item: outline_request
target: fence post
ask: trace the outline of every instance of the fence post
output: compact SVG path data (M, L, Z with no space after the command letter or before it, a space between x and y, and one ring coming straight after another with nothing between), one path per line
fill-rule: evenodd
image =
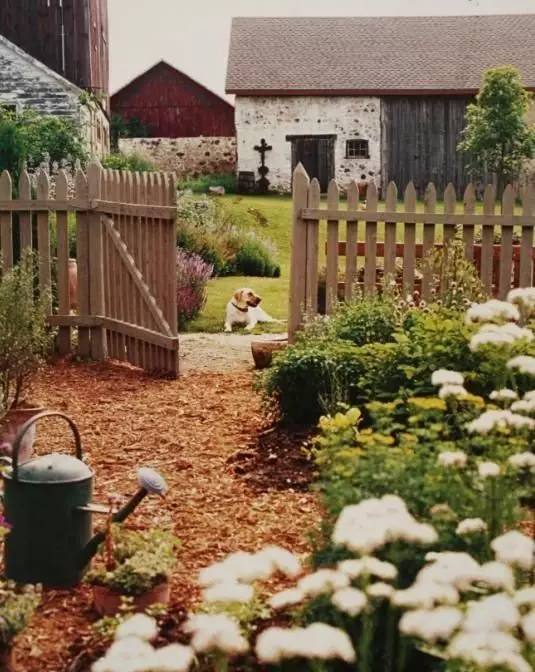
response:
M90 212L88 216L89 264L89 314L93 317L101 317L105 315L104 296L103 231L100 212ZM88 190L88 197L90 201L101 199L102 187L102 167L98 161L92 161L89 165L87 170ZM104 328L100 325L91 326L90 354L95 361L104 361L106 357L106 337Z
M296 334L302 323L302 312L306 302L306 292L307 260L306 256L307 244L307 222L301 218L301 210L308 206L308 190L310 182L309 176L300 162L293 174L292 197L293 207L292 230L291 264L288 321L288 337L289 343L295 342Z
M13 242L12 219L12 215L10 211L0 213L0 249L2 257L0 270L8 270L12 268L13 264ZM5 169L0 176L0 200L8 201L12 201L12 181L9 173Z

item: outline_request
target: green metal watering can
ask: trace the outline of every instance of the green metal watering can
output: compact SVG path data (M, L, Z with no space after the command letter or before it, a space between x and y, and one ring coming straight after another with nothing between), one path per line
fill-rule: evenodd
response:
M64 414L53 411L45 411L28 420L20 429L13 444L12 455L12 468L3 474L4 488L4 515L10 530L5 537L4 552L5 577L19 583L38 583L53 587L70 587L80 582L89 567L92 558L105 538L104 531L92 536L92 514L109 514L108 507L92 503L94 473L82 459L82 449L79 431L73 421ZM53 453L19 463L19 454L22 440L27 431L39 420L51 417L61 418L67 422L73 433L75 442L75 456ZM123 507L113 515L113 522L123 522L148 494L157 494L163 497L166 490L165 480L156 472L146 467L137 471L139 489Z

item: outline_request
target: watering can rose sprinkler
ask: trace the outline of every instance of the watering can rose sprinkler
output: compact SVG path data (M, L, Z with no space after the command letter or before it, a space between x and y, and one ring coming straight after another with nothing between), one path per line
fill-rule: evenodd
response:
M2 474L4 482L4 515L11 528L5 538L4 551L5 577L19 583L39 583L57 588L74 586L81 581L100 545L105 540L106 532L100 532L92 536L92 514L109 514L109 508L92 502L94 473L82 459L81 439L77 427L71 419L59 412L47 411L34 416L20 428L12 447L12 468ZM24 435L38 420L55 416L66 421L75 436L76 457L55 453L19 462L20 448ZM152 469L140 468L137 472L139 488L127 503L111 517L113 522L122 522L136 509L146 496L154 494L164 497L167 487L164 479Z

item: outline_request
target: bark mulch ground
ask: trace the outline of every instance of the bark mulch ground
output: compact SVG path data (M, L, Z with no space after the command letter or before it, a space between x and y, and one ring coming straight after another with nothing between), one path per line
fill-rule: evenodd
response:
M267 544L277 543L300 554L308 551L307 532L319 523L319 509L316 499L306 488L311 478L311 467L300 448L306 437L281 434L266 426L259 398L253 393L251 372L191 373L176 381L155 380L138 371L119 365L83 365L61 362L43 371L33 395L45 407L63 411L75 421L82 435L83 449L96 473L94 501L104 503L108 493L120 493L125 499L137 489L135 468L142 465L158 469L169 483L168 499L148 498L127 522L128 526L153 526L173 530L182 542L179 567L172 579L172 603L166 628L173 633L199 595L195 582L198 570L235 550L256 550ZM98 618L92 609L90 590L83 585L72 590L46 590L41 608L15 647L16 662L24 672L80 672L87 670L96 653L91 625ZM40 426L36 448L37 453L73 450L68 428L58 420L46 419ZM96 528L104 521L95 517Z

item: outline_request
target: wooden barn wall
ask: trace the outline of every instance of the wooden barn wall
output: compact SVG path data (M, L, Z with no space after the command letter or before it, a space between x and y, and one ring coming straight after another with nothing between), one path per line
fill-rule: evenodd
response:
M440 195L449 182L453 182L458 194L463 192L470 179L465 169L465 161L462 155L457 149L465 123L465 110L471 98L432 96L409 96L405 97L385 97L382 101L382 131L383 165L382 183L385 187L390 181L394 181L401 192L410 181L414 182L419 197L422 197L428 181L434 182Z
M218 97L186 76L163 64L156 67L111 97L111 107L112 115L117 115L126 119L137 118L147 127L148 137L174 138L187 137L231 137L235 135L234 116L234 108Z
M83 89L107 93L109 89L108 20L108 0L63 0L63 22L65 33L65 72L62 61L61 16L60 0L0 0L0 33L29 54Z

